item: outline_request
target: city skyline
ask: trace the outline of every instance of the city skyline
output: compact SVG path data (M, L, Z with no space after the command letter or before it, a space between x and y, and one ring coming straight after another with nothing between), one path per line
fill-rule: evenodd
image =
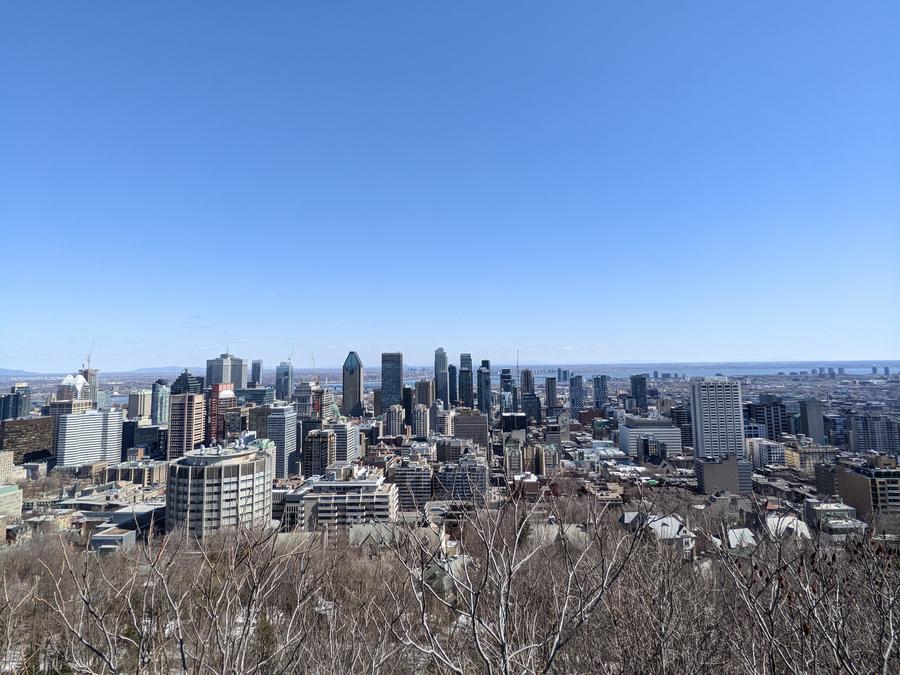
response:
M329 6L276 3L260 8L201 2L179 7L177 23L159 6L5 4L0 11L6 102L0 111L0 258L21 287L5 296L0 332L0 367L68 371L83 360L93 339L106 370L202 361L224 347L277 364L297 346L295 361L339 365L348 349L373 363L381 351L403 350L409 362L427 364L438 345L499 361L548 362L603 362L867 359L895 357L900 340L900 274L888 255L897 250L900 215L900 45L895 38L900 5L877 2L858 7L835 3L726 7L717 3L651 8L597 4L432 7L403 2L390 11L363 3ZM422 303L408 318L385 310L385 294L367 294L416 267L445 270L439 302ZM228 305L273 321L264 332L248 321L226 321L220 305L201 302L183 286L214 272L229 278ZM565 333L526 337L502 307L524 306L535 316L567 317ZM257 281L253 274L277 258L305 271L288 282ZM349 306L366 339L336 331ZM211 262L212 241L229 242L228 263ZM80 279L79 303L62 300L74 277ZM360 260L350 273L336 273L347 256ZM325 330L309 330L310 313Z

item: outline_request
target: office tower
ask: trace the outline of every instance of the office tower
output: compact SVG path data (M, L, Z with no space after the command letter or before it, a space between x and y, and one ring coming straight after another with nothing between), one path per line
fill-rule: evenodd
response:
M153 383L151 391L151 419L154 424L158 424L167 425L169 420L169 412L171 391L167 381L162 379L158 379Z
M415 390L411 387L403 387L402 404L404 411L404 415L405 423L410 423L412 416L412 412L416 402L415 399Z
M98 412L91 409L83 413L67 414L60 415L57 420L57 430L55 443L56 465L62 467L75 466L102 461L116 463L120 461L121 454L123 415L121 411Z
M303 445L302 466L304 477L317 476L324 476L326 467L336 462L336 445L335 432L330 429L313 429L308 433Z
M570 377L570 416L577 419L578 413L584 410L584 389L583 376L579 375L574 375Z
M542 420L542 408L540 399L537 394L530 392L523 395L523 411L529 420L536 424L540 424Z
M434 383L430 380L421 380L416 382L415 387L415 403L424 404L426 408L430 406L435 399L434 396Z
M251 361L251 380L254 384L254 386L261 386L262 382L263 365L263 361L259 359Z
M274 473L274 460L270 443L260 439L247 446L231 446L225 449L211 448L190 451L169 467L166 489L166 530L199 539L226 528L262 528L270 525L272 513L272 484Z
M437 410L438 406L438 402L434 403L431 410L432 428L436 433L447 436L452 436L454 432L454 425L456 414L455 410Z
M403 358L402 353L398 352L382 353L381 376L381 404L384 409L387 409L394 405L403 403Z
M673 424L681 430L681 442L683 447L693 447L693 438L690 408L685 405L679 405L671 407L669 414Z
M549 376L545 378L545 406L547 410L547 416L552 417L558 415L558 399L556 389L557 381L556 377Z
M431 501L433 473L428 461L403 459L392 467L393 481L397 487L399 506L401 511L422 513L427 502Z
M413 411L412 424L412 433L415 438L425 438L429 435L430 423L429 424L430 413L429 408L420 403L416 405Z
M478 408L483 414L491 415L491 372L489 360L482 360L481 365L477 372L477 396Z
M363 365L356 351L351 351L346 358L342 370L342 398L341 411L344 416L360 417L364 416L365 412L363 404L364 371Z
M477 411L469 409L459 409L454 419L454 436L457 438L466 439L486 450L489 448L489 425L488 416Z
M28 385L24 383L16 383L10 388L10 393L0 396L0 421L10 419L16 419L26 417L29 415L31 408L31 398L30 389Z
M379 387L373 390L373 413L375 417L380 417L384 412L381 400L381 388Z
M646 413L649 407L648 394L648 383L646 374L637 374L630 377L632 397L636 400L636 405L640 412Z
M827 440L825 435L824 418L822 402L817 399L805 399L800 401L800 429L801 433L811 438L818 444L825 444Z
M606 405L609 395L608 388L609 380L609 376L605 375L601 375L593 377L593 391L594 409L601 409Z
M219 357L207 360L206 380L204 385L209 386L216 384L229 383L236 389L247 389L248 375L247 361L228 353L223 353Z
M238 406L233 385L229 383L213 384L205 401L206 405L205 418L206 422L205 429L205 441L209 444L214 444L225 440L219 437L217 424L220 412Z
M532 369L521 369L520 378L520 391L522 396L529 393L535 393L534 375Z
M461 367L458 380L459 392L459 400L463 406L470 408L474 407L473 380L473 373L471 368Z
M299 461L297 454L297 414L292 406L277 406L271 408L267 420L267 428L266 437L275 443L275 460L274 469L276 478L286 478L297 473Z
M877 366L872 366L871 369L871 371L873 375L877 375L878 369L877 371Z
M505 392L512 393L514 382L511 368L502 368L500 375L500 391Z
M436 349L434 357L434 379L435 389L434 394L435 398L441 400L449 407L450 402L449 391L448 357L444 349L440 347Z
M883 372L885 377L890 377L890 369L888 366L884 366L883 368Z
M204 394L186 393L173 395L170 398L169 430L167 453L167 460L177 459L200 445L204 438L204 419L205 411Z
M691 381L692 432L694 444L695 457L701 458L710 456L716 458L734 455L740 458L744 456L743 413L740 382L722 377L695 379Z
M459 400L458 393L458 368L453 364L448 364L448 394L449 400L445 402L448 408L458 404Z
M779 397L773 395L761 394L758 403L746 403L746 417L766 427L766 438L775 441L788 432L788 423L786 407Z
M275 395L277 400L282 401L289 401L293 393L293 382L294 374L292 362L282 362L276 367L275 384Z
M335 457L337 462L356 462L360 457L359 430L357 426L348 422L337 422L322 426L335 432Z
M185 394L202 394L204 387L204 379L194 376L186 367L172 385L170 392L171 396Z
M128 400L128 417L133 419L136 418L148 419L151 417L152 405L152 390L144 389L129 393Z
M473 363L471 354L467 353L461 353L460 356L460 370L467 369L473 372Z
M399 436L404 435L405 417L405 411L402 405L394 404L386 411L386 419L385 432L387 436Z

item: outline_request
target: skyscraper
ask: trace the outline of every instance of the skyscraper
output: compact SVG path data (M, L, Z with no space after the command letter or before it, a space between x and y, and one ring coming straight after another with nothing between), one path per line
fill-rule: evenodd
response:
M291 361L282 362L276 367L275 384L275 395L277 400L282 401L289 401L293 393L293 366Z
M204 416L205 412L204 395L200 393L186 393L171 395L170 402L169 428L167 454L167 460L179 458L202 443L204 436Z
M471 354L467 353L460 353L460 370L467 368L470 370L473 370L473 363Z
M350 351L343 364L342 375L343 379L341 413L346 416L362 417L365 413L363 406L363 395L364 373L363 365L356 351Z
M691 381L692 431L694 444L695 456L700 458L708 456L722 458L728 455L734 455L740 458L744 456L743 413L740 382L722 377L697 379Z
M473 372L470 366L462 365L459 372L458 382L459 392L459 399L463 406L470 408L474 406L473 381Z
M609 376L605 375L600 375L593 378L593 388L594 408L599 409L606 405L608 398L608 388Z
M457 404L459 400L458 393L458 370L455 364L448 364L448 378L449 388L448 393L449 401L445 402L447 408Z
M170 389L167 380L159 379L153 383L151 392L151 419L153 424L159 424L166 425L169 423Z
M262 382L263 361L259 359L252 360L251 373L251 381L257 386L261 386Z
M647 412L649 406L648 395L648 377L644 374L631 375L631 393L636 402L637 407L641 413Z
M813 439L817 444L824 445L827 441L825 432L823 408L821 400L815 399L806 399L800 401L800 429L803 434Z
M570 386L570 409L571 417L577 418L578 413L584 409L584 393L583 376L579 375L572 375L569 380Z
M545 379L545 405L548 417L556 416L558 412L558 399L556 390L557 378L548 375Z
M479 411L489 416L491 412L491 369L489 360L482 360L481 365L478 370L477 377L477 384L478 406Z
M385 435L390 436L399 436L404 433L405 419L405 412L403 406L398 404L394 404L385 412Z
M170 390L171 396L191 393L192 394L199 394L203 392L204 387L204 383L202 379L195 376L191 373L189 369L185 368L179 376L173 383Z
M436 349L434 357L434 368L435 398L441 400L445 405L449 406L450 401L449 396L449 383L448 360L447 354L443 348L440 347Z
M272 407L267 418L267 438L275 443L275 478L285 478L297 472L299 461L297 454L297 415L292 406L279 406Z
M322 427L332 430L335 435L335 461L339 461L356 462L359 458L360 454L359 439L359 428L355 425L348 422L335 422Z
M527 368L521 370L520 377L520 390L522 395L529 393L535 393L534 375L532 370Z
M310 431L304 444L303 449L302 468L304 476L309 477L315 475L324 476L326 467L336 461L336 448L335 433L330 429L315 429Z
M429 419L430 415L428 407L420 403L415 406L413 412L412 425L412 433L414 437L421 438L425 438L429 435L430 425Z
M243 389L247 387L248 377L247 361L228 353L223 353L219 357L207 360L206 380L204 385L209 386L216 384L229 383L233 384L235 389Z
M0 396L0 421L8 419L16 419L28 416L31 409L31 398L30 389L28 385L24 383L16 383L10 388L10 393Z
M415 387L415 403L422 404L429 407L435 399L434 394L434 382L430 380L421 380L416 382Z
M388 409L393 405L403 403L403 357L401 352L394 352L392 353L382 353L381 378L381 405L383 409Z

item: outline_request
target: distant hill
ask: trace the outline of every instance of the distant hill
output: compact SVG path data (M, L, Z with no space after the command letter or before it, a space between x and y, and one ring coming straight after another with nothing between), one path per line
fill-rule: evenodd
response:
M30 377L39 376L45 374L15 369L0 368L0 377L4 378L21 377Z

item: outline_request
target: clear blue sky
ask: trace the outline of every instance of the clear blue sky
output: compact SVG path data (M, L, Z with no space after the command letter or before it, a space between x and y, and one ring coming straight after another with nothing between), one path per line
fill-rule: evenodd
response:
M75 369L95 338L95 361L102 370L199 363L229 346L238 355L275 362L296 346L295 363L339 364L350 347L372 366L381 350L402 349L408 363L428 363L436 345L509 363L520 346L522 362L577 362L883 358L900 357L900 2L592 2L6 2L0 5L0 239L4 286L0 333L0 367L45 370Z

